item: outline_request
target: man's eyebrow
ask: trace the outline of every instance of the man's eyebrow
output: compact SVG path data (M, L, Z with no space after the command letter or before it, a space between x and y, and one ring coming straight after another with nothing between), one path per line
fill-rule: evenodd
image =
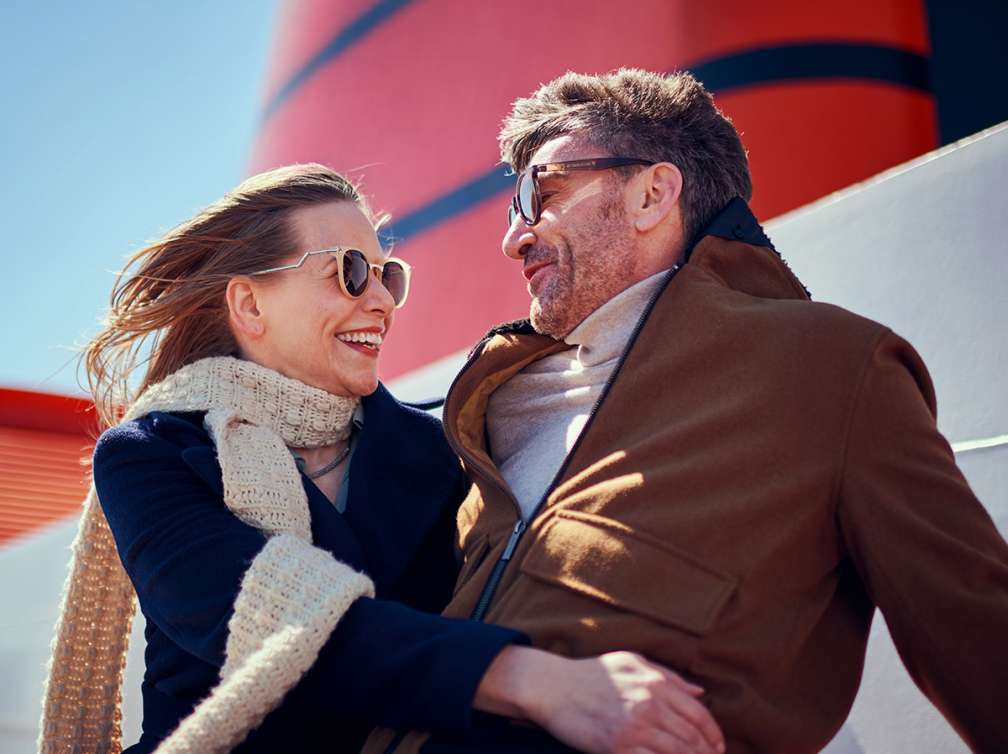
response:
M537 177L540 187L543 187L548 184L560 183L564 183L570 174L562 172L552 171L550 172L540 173Z

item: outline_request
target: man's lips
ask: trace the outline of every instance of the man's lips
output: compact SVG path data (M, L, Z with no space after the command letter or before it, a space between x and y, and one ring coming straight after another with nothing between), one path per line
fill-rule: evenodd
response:
M530 282L536 272L555 263L548 261L539 261L541 262L536 262L526 265L523 269L523 274Z

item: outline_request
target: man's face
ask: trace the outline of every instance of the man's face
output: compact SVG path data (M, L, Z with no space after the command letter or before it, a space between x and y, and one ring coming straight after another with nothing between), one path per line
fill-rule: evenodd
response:
M530 227L518 216L509 228L502 244L504 254L523 262L523 271L531 298L530 319L537 331L562 340L595 309L637 281L633 275L634 236L625 211L625 184L613 170L561 173L540 173L539 179L542 201L541 217L537 224ZM534 154L530 165L609 156L571 136L563 136L543 144Z

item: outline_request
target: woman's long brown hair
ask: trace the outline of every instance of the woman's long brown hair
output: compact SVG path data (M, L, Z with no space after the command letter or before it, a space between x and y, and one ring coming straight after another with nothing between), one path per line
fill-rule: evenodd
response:
M118 276L111 295L110 308L102 330L84 349L80 358L102 430L116 423L122 411L139 393L185 365L206 357L236 354L238 347L228 323L225 289L232 276L278 265L301 250L288 217L295 208L334 201L349 201L358 205L372 218L363 199L354 185L333 170L319 164L302 164L283 167L250 177L228 194L158 240L133 254ZM147 366L136 392L128 384L138 368Z

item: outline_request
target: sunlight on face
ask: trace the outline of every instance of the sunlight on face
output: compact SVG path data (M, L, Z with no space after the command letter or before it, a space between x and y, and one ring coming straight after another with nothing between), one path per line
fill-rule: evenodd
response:
M594 310L632 283L634 258L633 239L623 208L625 186L612 173L572 172L565 175L550 176L545 174L541 177L542 213L536 226L525 226L519 218L513 223L503 241L503 251L510 257L521 260L531 298L530 319L536 331L562 339ZM587 146L571 136L563 136L543 144L531 158L532 164L606 156L600 150Z
M375 391L378 383L378 359L382 342L387 335L394 318L394 301L373 270L364 294L355 299L345 294L339 284L337 260L327 254L310 257L302 267L264 276L261 284L257 281L257 300L265 330L257 346L254 360L285 375L337 395L363 396ZM340 246L358 249L373 263L381 264L387 255L380 245L373 227L361 210L351 202L334 202L295 209L290 217L294 234L299 240L297 248L291 250L289 262L296 262L304 252Z

